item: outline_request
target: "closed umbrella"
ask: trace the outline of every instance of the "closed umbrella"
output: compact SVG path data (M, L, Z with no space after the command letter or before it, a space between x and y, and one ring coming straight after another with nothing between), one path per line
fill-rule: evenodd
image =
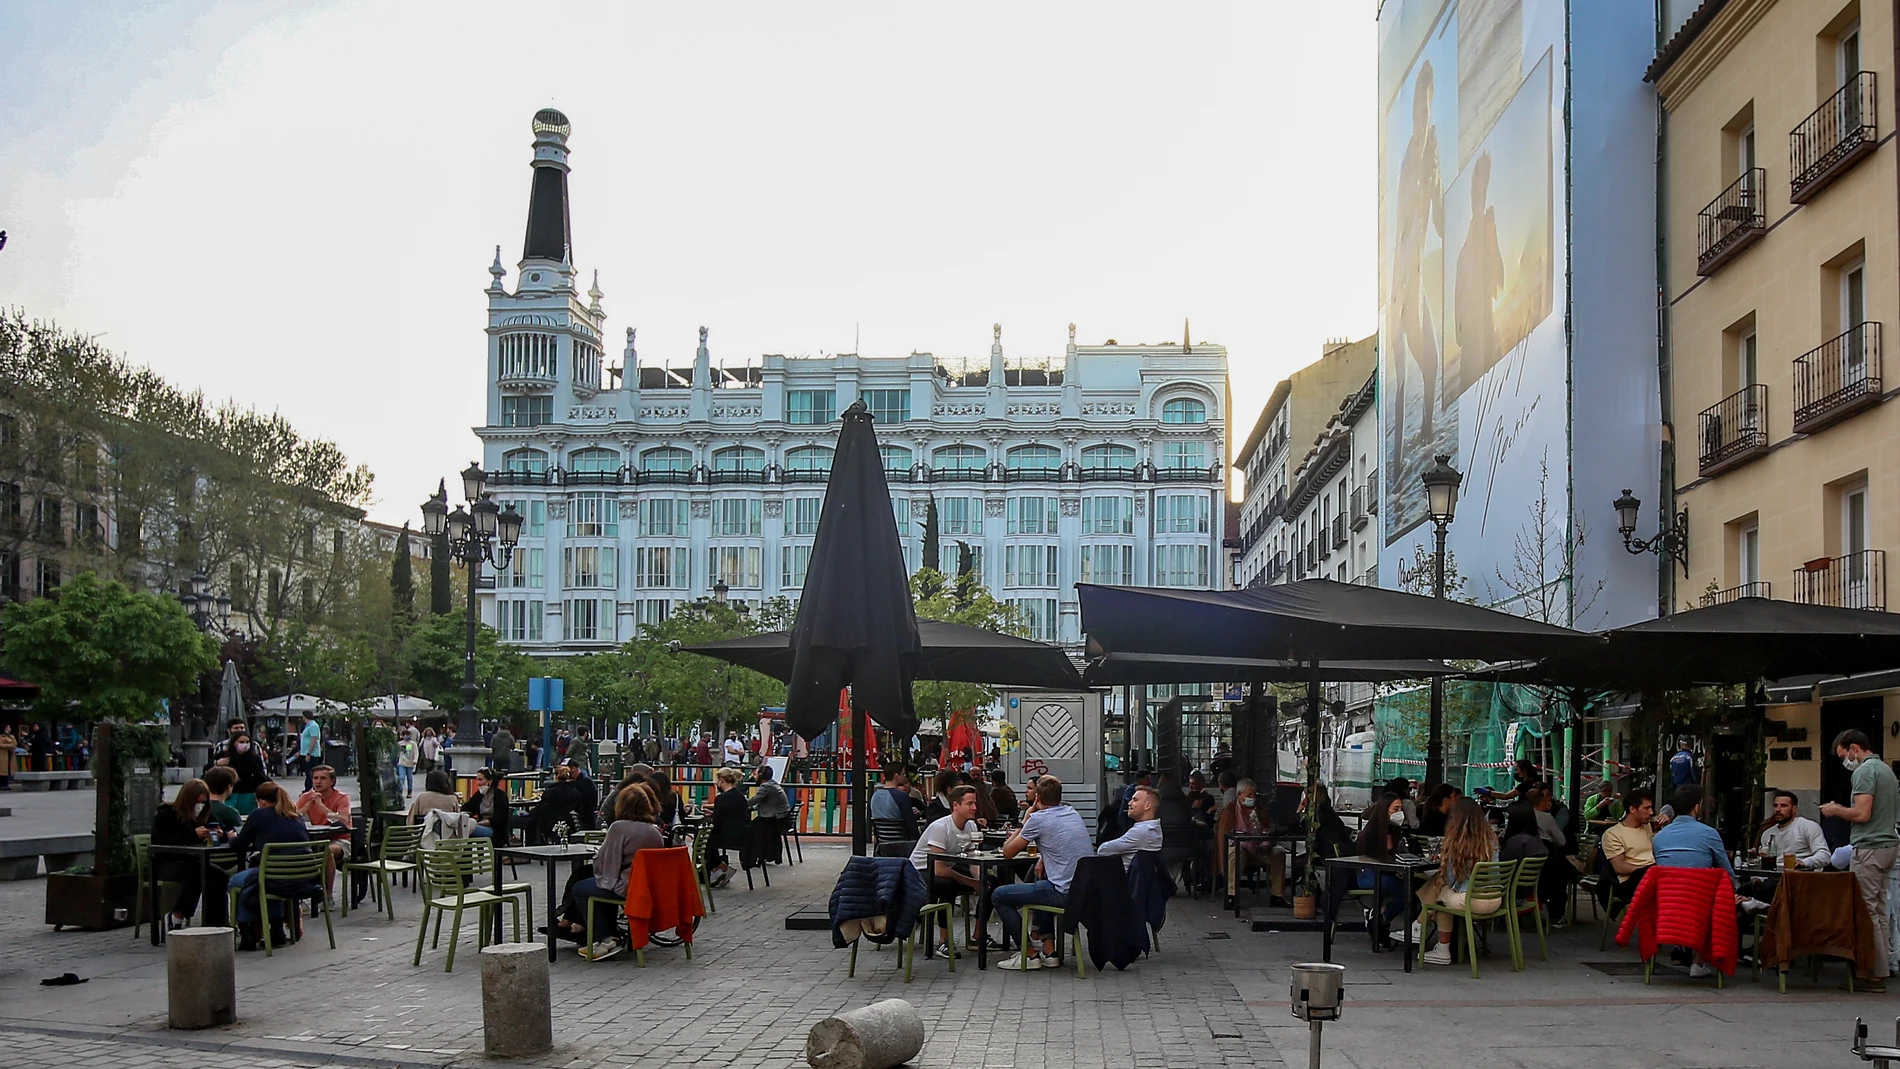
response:
M240 678L234 660L227 659L224 665L219 698L219 737L223 737L230 723L245 720L245 715Z

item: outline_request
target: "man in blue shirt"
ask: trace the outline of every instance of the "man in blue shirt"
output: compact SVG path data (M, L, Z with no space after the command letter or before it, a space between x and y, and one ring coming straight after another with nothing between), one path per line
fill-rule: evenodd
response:
M1044 775L1037 780L1033 805L1020 830L1003 845L1004 857L1014 858L1033 845L1038 848L1038 880L1001 885L991 893L991 899L1002 925L1005 943L1022 942L1022 906L1033 904L1065 907L1078 859L1095 854L1084 820L1073 808L1062 803L1062 785L1056 777ZM998 965L1004 970L1058 968L1055 942L1048 925L1050 914L1037 913L1036 920L1041 946L1027 945L1022 956L1011 956Z
M317 766L323 764L321 726L315 718L305 718L299 730L299 756L305 778L305 792L311 791L313 787L312 771Z
M1676 816L1654 834L1653 845L1657 867L1721 868L1729 874L1731 885L1735 883L1735 874L1725 845L1717 830L1701 821L1703 794L1701 787L1690 785L1679 788L1671 799ZM1703 961L1693 961L1689 974L1692 978L1705 978L1713 975L1713 969Z
M1692 743L1685 739L1680 741L1678 752L1670 759L1670 771L1673 786L1677 788L1699 784L1699 777L1692 749Z

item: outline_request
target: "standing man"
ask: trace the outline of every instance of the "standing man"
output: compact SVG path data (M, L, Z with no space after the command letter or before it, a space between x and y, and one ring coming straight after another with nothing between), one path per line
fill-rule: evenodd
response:
M515 749L515 739L511 731L504 725L500 725L490 737L491 766L504 776L511 772Z
M455 725L451 722L444 725L438 750L442 768L453 774L452 758L448 751L456 745Z
M314 789L313 769L321 764L322 730L316 718L300 718L298 756L304 776L306 793Z
M1891 768L1871 751L1869 738L1862 732L1851 729L1837 735L1833 749L1851 775L1852 807L1829 802L1820 805L1822 817L1842 817L1851 824L1850 843L1853 853L1850 865L1863 899L1872 915L1876 946L1874 975L1857 978L1853 990L1884 994L1891 934L1888 913L1888 878L1900 853L1900 835L1896 835L1896 816L1900 814L1900 784Z
M739 740L735 732L729 732L723 744L723 764L736 767L744 763L745 747Z
M1675 788L1699 784L1699 778L1691 742L1687 738L1679 740L1677 753L1673 755L1670 761L1670 770L1672 782Z

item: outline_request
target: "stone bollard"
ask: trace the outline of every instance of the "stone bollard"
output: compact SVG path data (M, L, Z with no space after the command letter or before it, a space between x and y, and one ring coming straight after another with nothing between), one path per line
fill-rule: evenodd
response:
M807 1042L807 1062L815 1069L891 1069L912 1059L921 1051L925 1036L924 1025L916 1008L905 1000L892 998L822 1020L812 1029Z
M482 992L485 1052L488 1057L517 1057L545 1053L552 1049L550 973L544 945L534 943L502 943L481 949Z
M235 1023L235 977L234 930L228 927L197 927L176 930L167 935L167 973L170 1029L201 1029ZM162 913L154 923L165 923Z

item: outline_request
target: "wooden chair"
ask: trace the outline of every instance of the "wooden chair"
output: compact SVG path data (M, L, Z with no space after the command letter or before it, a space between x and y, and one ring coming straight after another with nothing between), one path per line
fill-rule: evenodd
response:
M285 904L287 922L294 918L297 904L311 899L320 907L331 949L336 949L330 905L323 886L325 869L329 856L329 842L319 840L311 842L268 843L261 853L256 883L262 944L267 958L273 954L269 905L274 900ZM228 891L230 916L236 918L239 889L234 887Z
M515 941L521 940L521 902L512 895L498 895L477 886L477 881L491 877L492 868L478 864L474 852L439 848L419 854L423 885L423 913L412 964L419 966L424 942L429 935L429 918L432 910L435 915L434 937L430 947L438 946L443 913L453 913L451 941L445 964L445 973L452 970L464 912L472 907L477 910L478 949L485 944L492 911L505 903L510 906L513 913Z
M380 896L390 921L394 921L392 876L411 874L419 867L414 859L423 830L421 825L391 825L385 828L375 860L345 864L345 873L363 872L374 875L376 891ZM350 895L344 895L343 916L348 917Z
M1527 857L1518 861L1516 873L1513 883L1514 895L1506 907L1514 970L1520 970L1526 967L1520 918L1527 913L1531 915L1539 938L1541 960L1548 961L1546 920L1539 897L1541 873L1550 857Z

